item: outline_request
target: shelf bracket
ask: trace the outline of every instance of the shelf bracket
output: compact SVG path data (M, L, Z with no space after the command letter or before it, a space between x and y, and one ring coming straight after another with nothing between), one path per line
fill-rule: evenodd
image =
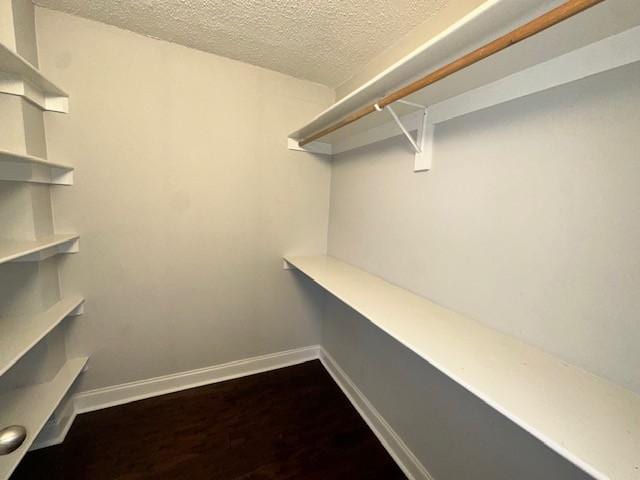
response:
M374 105L377 111L388 110L393 119L410 143L415 152L414 172L425 171L430 170L432 166L434 125L429 122L428 108L408 101L399 100L398 102L423 109L423 115L417 129L417 137L414 139L391 106L381 107L377 104Z
M333 153L331 144L316 141L309 144L303 147L301 147L296 139L289 138L287 139L288 143L287 146L289 150L293 150L331 156Z
M80 304L73 309L67 316L77 316L84 315L85 311L85 304L84 299Z
M73 185L73 169L39 164L28 164L10 160L5 160L0 152L0 180L9 181L40 183L55 185Z
M80 252L80 240L78 237L57 245L11 260L16 263L31 262L39 262L60 254L72 254Z
M44 91L40 88L34 86L17 75L3 72L0 72L0 93L14 95L22 97L44 111L48 111L62 113L69 113L69 102L68 97L49 93Z

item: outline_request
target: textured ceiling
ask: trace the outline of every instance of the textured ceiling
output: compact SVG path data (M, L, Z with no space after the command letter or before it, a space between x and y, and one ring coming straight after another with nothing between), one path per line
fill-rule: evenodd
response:
M450 0L35 0L36 4L120 27L129 30L264 67L334 87L346 80L360 68L414 27L439 11Z

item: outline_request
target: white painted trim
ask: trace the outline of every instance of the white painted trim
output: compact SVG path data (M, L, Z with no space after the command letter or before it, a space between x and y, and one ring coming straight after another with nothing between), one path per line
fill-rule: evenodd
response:
M63 408L52 417L34 443L31 449L38 449L58 444L63 442L75 418L79 414L124 404L148 398L255 374L294 365L319 358L320 347L316 345L251 358L184 372L92 390L73 395L65 404Z
M640 61L640 26L638 26L513 74L484 86L468 91L428 107L430 125L438 124L454 118L576 81L604 72ZM389 122L355 134L333 144L332 151L334 155L403 134L393 122ZM416 131L421 125L421 110L403 116L400 120L408 131Z
M444 30L430 39L425 43L381 72L365 83L317 115L308 123L290 134L290 138L300 138L335 122L343 115L351 112L360 107L396 86L397 81L393 82L389 80L395 76L400 72L408 77L415 76L415 65L427 64L429 55L432 49L442 45L453 36L457 34L462 39L469 41L464 35L464 30L470 27L477 29L479 24L486 22L491 23L491 16L508 10L499 10L500 3L504 4L506 0L487 0ZM508 20L501 15L496 15L499 24L511 23L512 17ZM531 0L526 3L534 3Z
M80 240L78 236L62 243L43 249L37 251L27 255L22 256L11 261L16 263L25 262L39 262L60 254L72 254L80 252Z
M21 96L43 110L64 113L69 112L68 94L50 81L28 61L16 52L11 46L0 43L0 93L16 95Z
M62 443L78 414L106 408L178 391L273 370L302 363L307 361L319 359L325 368L391 456L410 480L433 480L429 473L392 428L330 355L319 345L312 346L265 355L205 368L83 392L69 397L52 417L43 429L31 448L33 450Z
M10 161L5 161L0 157L0 180L11 181L49 184L56 185L72 185L74 175L73 170L64 169L57 167L52 167L44 165L32 164L32 165Z
M220 382L294 365L318 358L318 346L310 346L246 359L190 371L173 374L89 391L78 394L74 398L74 405L76 413L83 413L119 405L156 396L214 383Z
M287 138L287 146L289 150L304 151L304 152L320 154L325 155L332 155L333 153L331 144L316 141L312 142L305 146L300 146L298 141L292 138Z
M325 368L367 424L377 437L381 443L410 480L433 480L433 478L422 464L415 456L399 436L376 409L326 350L320 347L320 360Z
M487 0L471 12L406 56L374 77L363 85L339 100L307 123L290 134L291 138L300 139L329 126L366 105L373 103L389 93L459 57L462 52L469 52L520 26L559 5L562 0ZM513 47L456 74L456 80L451 83L451 93L462 93L479 85L478 81L490 82L571 51L637 26L640 22L640 11L637 7L637 0L610 0L577 15ZM434 100L425 101L414 93L407 100L428 106L434 104Z
M49 93L32 85L17 75L9 74L11 73L0 72L0 93L20 96L42 110L60 113L69 113L69 102L68 97Z
M521 71L489 84L461 94L428 108L432 123L436 124L476 111L573 82L626 65L640 61L640 26L638 26Z
M56 234L35 240L9 240L1 242L0 263L25 261L27 262L40 261L54 255L66 253L77 253L79 250L79 236L74 234Z

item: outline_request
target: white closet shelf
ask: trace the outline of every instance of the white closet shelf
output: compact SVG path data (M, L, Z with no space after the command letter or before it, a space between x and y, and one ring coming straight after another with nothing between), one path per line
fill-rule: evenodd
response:
M285 262L299 270L315 282L452 379L573 463L597 479L636 480L640 477L640 395L605 380L525 343L435 304L430 301L343 262L327 256L286 257Z
M74 234L48 236L37 240L12 240L0 239L0 264L12 261L28 262L33 261L40 261L57 254L66 253L75 253L79 251L79 235Z
M68 94L49 80L29 62L4 44L0 43L0 93L3 93L22 96L40 108L45 110L63 113L68 113Z
M45 311L33 316L19 316L0 319L0 376L5 373L23 356L68 316L81 314L84 300L80 295L61 300Z
M67 164L47 160L43 158L25 154L21 154L4 150L0 150L0 180L30 182L63 185L72 185L74 168Z
M0 395L0 425L4 426L15 425L23 425L27 431L27 436L23 444L16 451L4 456L0 456L0 478L7 479L25 454L37 436L84 368L88 359L83 357L68 360L58 372L54 379L48 382L18 389Z
M636 0L607 0L418 91L402 99L428 108L430 124L436 123L483 108L507 101L640 60L640 23L640 10ZM402 133L387 112L375 112L299 148L298 142L337 123L362 108L374 104L386 95L476 49L528 22L562 3L557 0L490 0L404 58L325 110L309 122L289 135L289 148L325 154L336 154ZM414 105L394 103L393 108L398 116L409 122L408 129L415 130L418 126L414 116L424 110ZM612 38L626 32L626 37Z

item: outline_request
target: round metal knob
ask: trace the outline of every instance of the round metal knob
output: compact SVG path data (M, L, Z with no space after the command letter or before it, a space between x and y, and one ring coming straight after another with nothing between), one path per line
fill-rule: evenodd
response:
M16 450L21 446L25 439L27 434L25 427L18 425L13 425L0 430L0 455L6 455Z

